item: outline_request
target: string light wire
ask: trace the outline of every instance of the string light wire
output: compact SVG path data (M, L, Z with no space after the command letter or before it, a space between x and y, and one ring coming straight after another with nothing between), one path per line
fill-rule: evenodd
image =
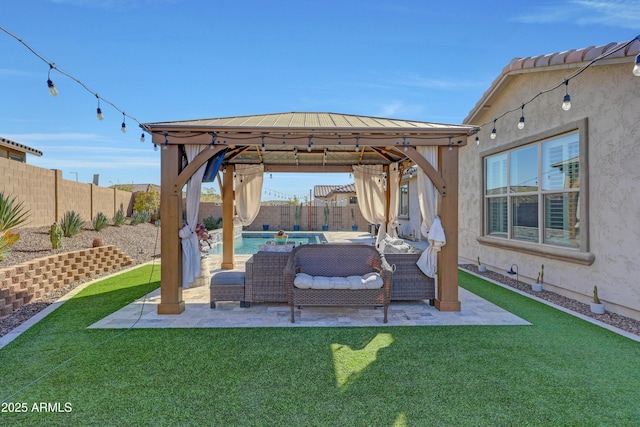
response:
M2 26L0 26L0 30L1 30L16 40L24 46L38 58L42 61L49 65L48 84L51 93L53 96L53 89L57 95L57 89L50 77L51 71L54 70L66 77L74 81L87 91L96 97L100 102L100 100L114 108L114 109L123 115L123 119L125 116L134 121L144 129L141 122L137 120L134 116L127 114L115 104L107 99L101 96L95 91L91 89L83 82L71 74L61 69L52 62L48 60L23 40ZM97 110L101 110L99 106ZM101 111L97 114L100 115Z
M565 100L568 95L568 82L577 77L594 64L612 55L617 52L626 48L637 40L640 41L640 34L634 38L612 50L604 53L593 59L585 65L566 77L559 83L549 88L538 93L520 106L506 111L500 115L495 117L494 120L481 124L478 128L483 128L493 122L494 125L492 135L495 135L495 123L500 119L522 108L531 103L544 94L551 92L563 86L567 87L567 93L565 96Z

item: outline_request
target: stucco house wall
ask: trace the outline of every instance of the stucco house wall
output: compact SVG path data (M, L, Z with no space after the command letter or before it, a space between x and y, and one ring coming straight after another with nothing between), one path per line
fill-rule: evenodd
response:
M640 185L640 79L631 73L635 56L602 61L593 65L569 83L572 106L568 112L561 109L564 87L543 95L525 107L526 126L521 130L517 128L522 102L564 80L572 72L586 63L534 68L507 73L489 97L485 94L483 105L478 105L467 119L467 124L481 125L490 122L479 131L480 144L476 146L475 135L469 138L467 147L460 152L459 203L459 256L472 262L478 257L491 269L504 272L513 264L517 264L521 280L533 281L544 263L545 288L584 302L590 302L594 284L598 286L600 297L605 303L607 310L640 319ZM486 155L572 129L574 125L583 127L587 138L584 169L581 164L581 203L585 203L585 217L580 218L581 232L588 232L588 247L574 251L585 258L580 262L559 259L547 245L526 244L542 252L530 253L481 243L483 232L483 159ZM517 111L496 121L497 139L490 139L494 118L515 107ZM594 258L592 263L584 262L590 255Z

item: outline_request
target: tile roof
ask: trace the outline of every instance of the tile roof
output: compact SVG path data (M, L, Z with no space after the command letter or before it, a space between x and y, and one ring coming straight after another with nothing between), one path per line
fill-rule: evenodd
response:
M345 185L318 185L314 186L314 198L326 198L335 193L348 194L356 192L354 183L352 183Z
M510 76L516 74L533 71L544 71L552 67L557 69L568 65L572 65L576 68L589 62L595 59L601 55L619 48L629 42L616 42L598 46L593 46L548 54L527 57L523 58L517 57L510 61L508 65L504 67L500 74L492 83L482 96L468 115L463 121L463 123L471 123L476 115L481 111L483 106L488 103L490 98L496 93L498 87ZM608 56L603 61L617 60L634 57L640 53L640 41L636 39L626 47Z

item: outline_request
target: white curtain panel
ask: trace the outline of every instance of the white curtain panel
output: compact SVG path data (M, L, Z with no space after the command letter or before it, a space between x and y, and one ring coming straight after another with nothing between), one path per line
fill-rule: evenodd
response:
M200 258L199 243L197 235L195 231L197 224L202 179L206 169L206 162L194 173L187 183L186 209L185 216L187 222L178 233L181 239L182 253L182 286L186 289L200 276ZM185 145L185 152L187 159L187 164L191 162L201 151L209 147L206 145Z
M370 224L379 224L380 226L377 238L377 242L381 241L386 233L385 202L385 195L383 183L383 172L382 165L360 165L353 166L354 176L354 180L358 205L363 216Z
M397 220L398 216L398 202L399 194L400 176L398 163L392 163L389 167L389 175L387 178L387 185L390 186L390 202L389 219L388 234L392 237L397 237L397 228L398 224Z
M264 169L264 165L260 164L256 165L244 165L236 165L235 189L236 211L238 221L244 226L251 224L258 214L260 207Z
M429 277L434 278L437 272L437 254L446 243L445 234L440 219L437 215L438 210L436 189L431 181L425 173L418 167L417 175L418 185L418 195L420 208L422 216L421 233L428 239L429 245L417 262L418 267ZM416 149L437 171L438 163L438 147L426 147L423 146Z

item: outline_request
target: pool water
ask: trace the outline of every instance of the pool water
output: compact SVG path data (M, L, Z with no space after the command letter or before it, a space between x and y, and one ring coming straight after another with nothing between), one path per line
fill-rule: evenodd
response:
M254 254L258 252L260 245L264 245L268 241L274 242L275 233L243 232L241 237L234 239L234 254ZM296 246L303 244L320 244L328 241L322 233L304 232L287 232L288 238L287 244L291 244L295 242ZM222 254L222 244L217 244L208 252L211 254Z

